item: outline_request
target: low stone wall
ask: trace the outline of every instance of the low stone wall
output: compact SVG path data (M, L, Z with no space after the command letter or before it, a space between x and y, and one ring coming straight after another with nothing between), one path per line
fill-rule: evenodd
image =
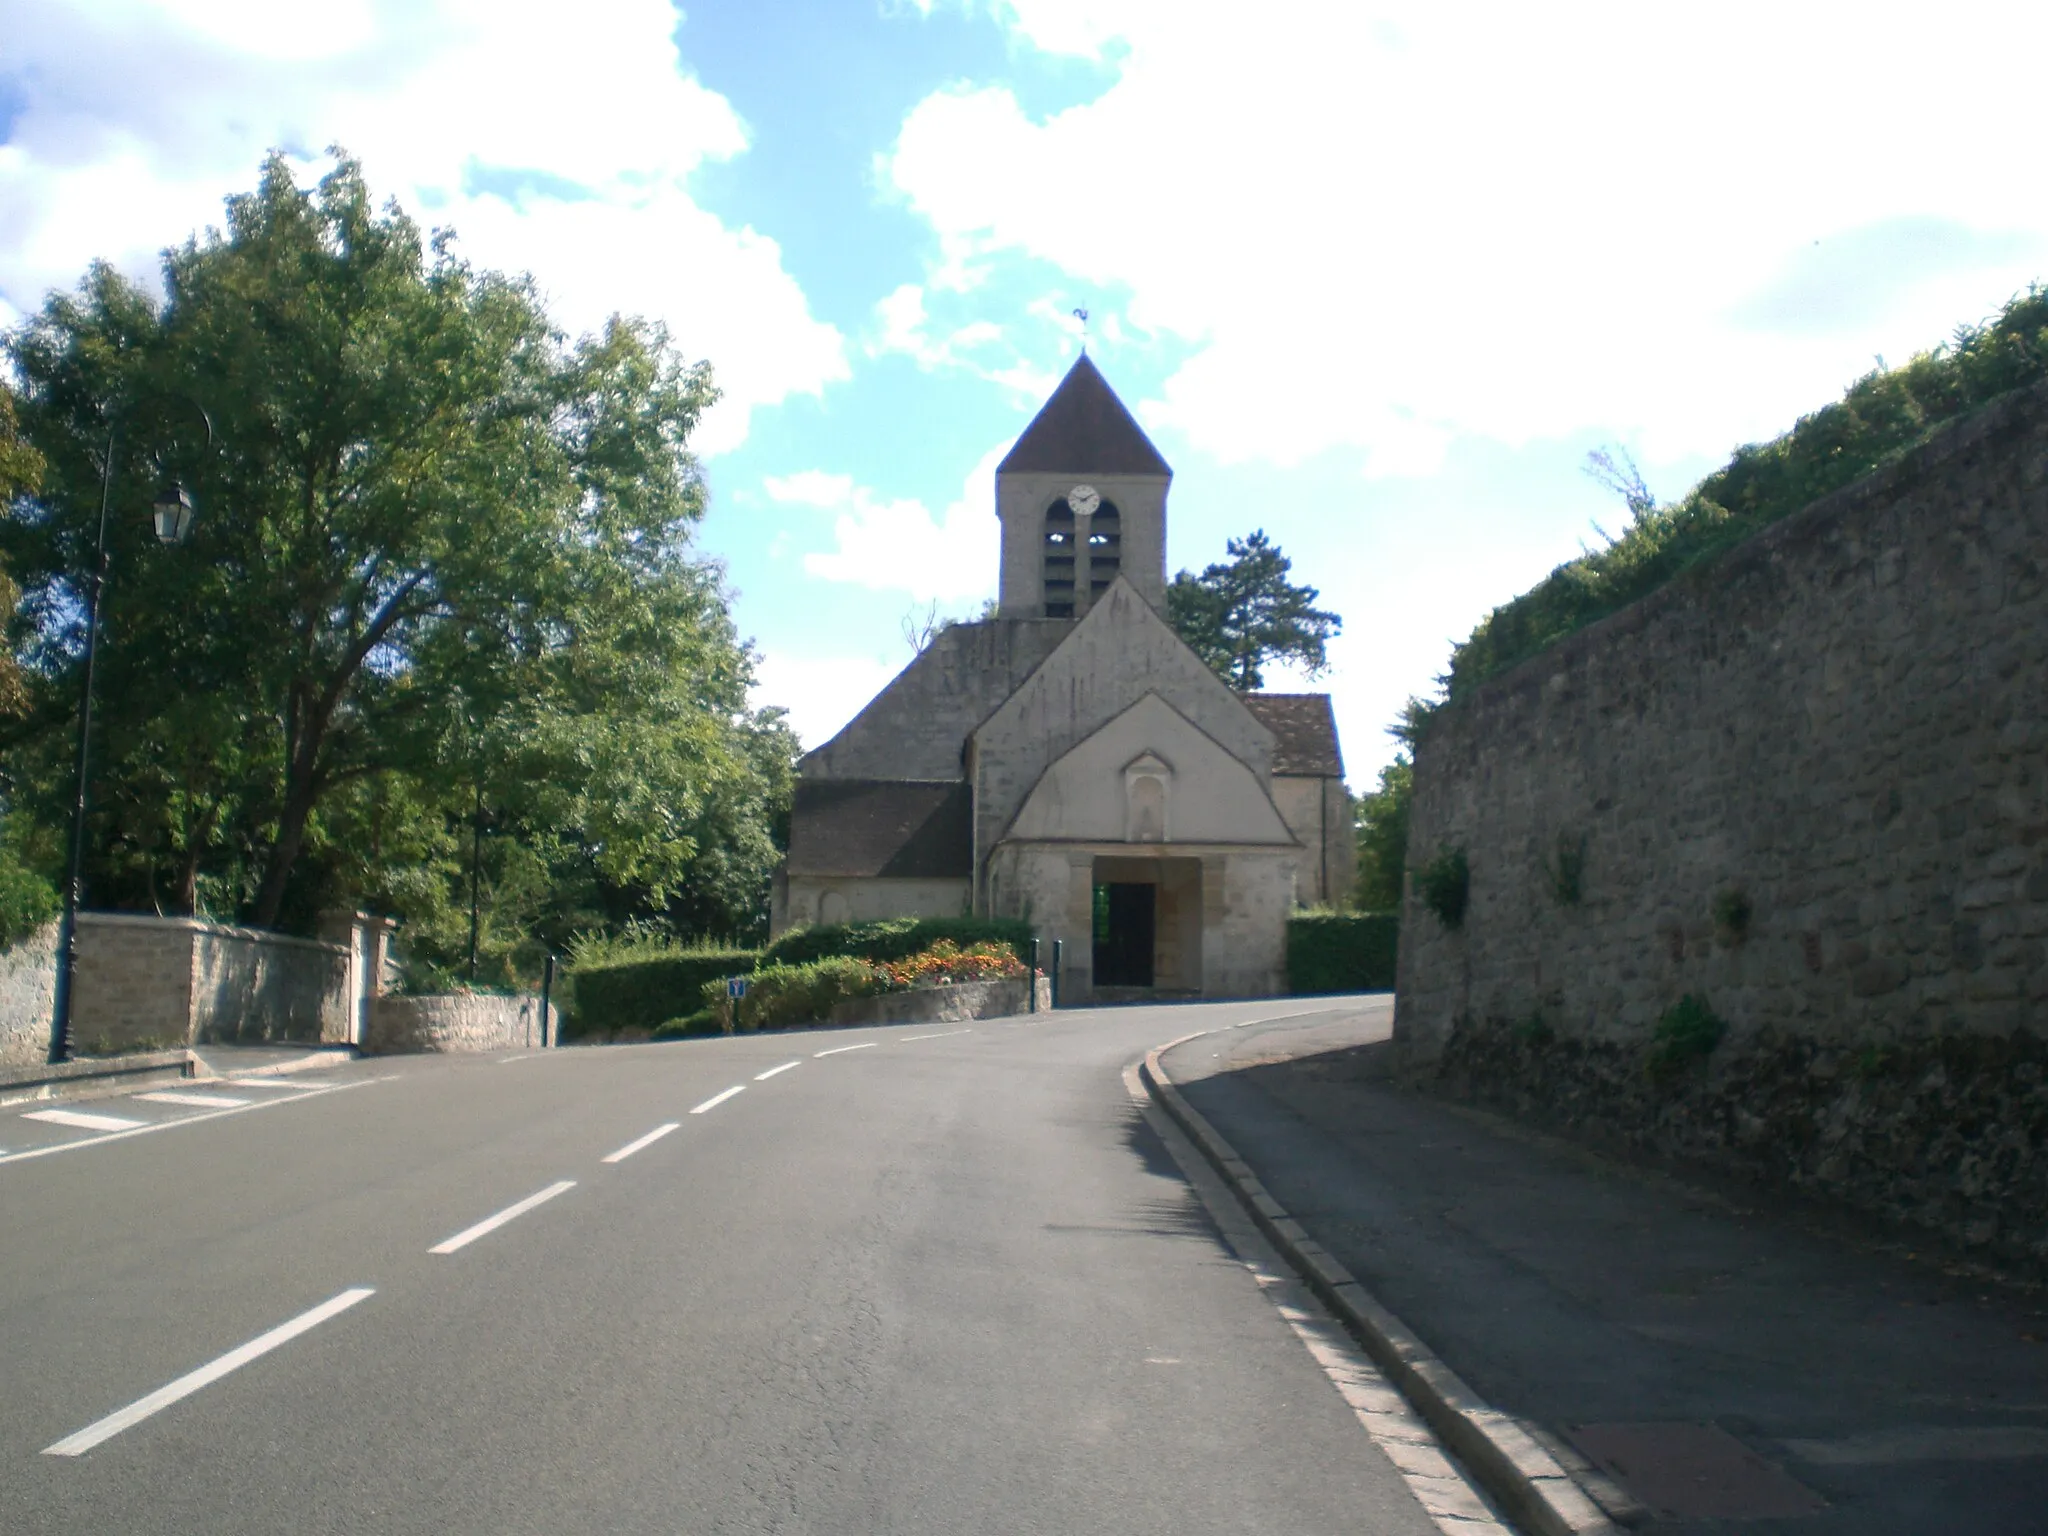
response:
M0 1068L38 1063L46 1060L54 1002L57 926L52 922L0 953Z
M372 1054L488 1051L541 1045L541 1009L538 997L483 994L440 994L420 996L380 996L372 1002L370 1031L364 1048Z
M1020 978L954 984L848 1000L834 1005L829 1021L835 1025L866 1025L960 1021L1024 1014L1030 1004L1025 981ZM1037 982L1039 1010L1051 1012L1050 981L1042 976Z
M353 1043L350 948L346 945L214 924L199 919L82 911L78 917L78 968L72 1030L75 1049L82 1054L108 1054L207 1043Z

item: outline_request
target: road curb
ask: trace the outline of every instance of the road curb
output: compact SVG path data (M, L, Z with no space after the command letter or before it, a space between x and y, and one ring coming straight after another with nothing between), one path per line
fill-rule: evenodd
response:
M200 1079L217 1083L253 1079L289 1076L309 1071L327 1070L364 1058L361 1049L354 1046L308 1046L304 1055L295 1059L253 1067L235 1069L230 1062L207 1061L204 1046L191 1048L190 1053Z
M183 1048L169 1051L141 1052L106 1058L81 1058L55 1064L33 1064L0 1070L0 1108L22 1104L74 1102L128 1094L141 1089L191 1080L193 1070L190 1055Z
M1470 1467L1487 1490L1524 1528L1541 1536L1621 1536L1620 1530L1578 1485L1554 1456L1512 1417L1492 1408L1310 1235L1274 1198L1235 1150L1183 1096L1161 1064L1162 1054L1205 1031L1148 1050L1140 1074L1148 1091L1216 1168L1254 1221L1450 1448Z

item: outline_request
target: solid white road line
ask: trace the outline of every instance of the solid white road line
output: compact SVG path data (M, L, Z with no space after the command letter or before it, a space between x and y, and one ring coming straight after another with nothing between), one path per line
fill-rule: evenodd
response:
M503 1065L534 1059L540 1059L541 1052L534 1052L499 1059L496 1064Z
M59 1109L26 1112L22 1118L75 1128L104 1131L120 1131L144 1126L148 1122L117 1116Z
M300 1091L284 1098L272 1099L186 1117L147 1124L131 1121L124 1122L129 1128L70 1142L35 1148L0 1156L0 1165L24 1161L100 1145L175 1128L182 1128L229 1116L255 1112L313 1097L394 1080L393 1074ZM67 1112L48 1111L35 1113L40 1116L52 1116Z
M707 1112L737 1095L743 1091L744 1085L739 1085L727 1089L693 1108L690 1113L694 1115Z
M223 1108L244 1106L253 1102L249 1099L219 1095L170 1091L136 1093L133 1098L157 1103L193 1105L204 1108Z
M601 1159L605 1164L617 1164L679 1128L680 1122L667 1122Z
M574 1181L562 1180L516 1203L430 1248L430 1254L444 1255L453 1253L551 1199L576 1186Z
M801 1060L793 1060L782 1064L756 1075L754 1081L758 1082L767 1080L781 1073L801 1065Z
M972 1032L971 1028L953 1031L926 1034L914 1036L899 1037L898 1043L902 1043L943 1038Z
M43 1455L75 1457L101 1443L373 1295L374 1288L351 1288L133 1403L44 1449Z
M870 1041L858 1044L829 1049L814 1054L814 1059L861 1049L874 1047L878 1042Z
M265 1089L296 1092L306 1091L307 1083L293 1080L297 1073L262 1077L229 1077L205 1080L199 1085L206 1087L228 1088L238 1092L247 1089Z

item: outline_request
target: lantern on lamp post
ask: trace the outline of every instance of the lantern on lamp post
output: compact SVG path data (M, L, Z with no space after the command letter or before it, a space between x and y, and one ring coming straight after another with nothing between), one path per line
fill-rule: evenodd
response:
M194 504L190 495L179 482L170 481L157 495L153 504L153 514L156 534L162 544L172 545L182 542L192 526L195 514Z

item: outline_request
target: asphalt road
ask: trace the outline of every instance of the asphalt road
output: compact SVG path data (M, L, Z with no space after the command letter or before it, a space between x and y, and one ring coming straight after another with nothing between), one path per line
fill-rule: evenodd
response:
M370 1060L283 1087L212 1092L245 1106L102 1099L80 1109L138 1123L124 1131L0 1116L0 1524L4 1532L914 1532L1435 1533L1435 1522L1198 1201L1120 1075L1144 1049L1196 1029L1344 1005L1343 1000L1064 1013L1028 1020L777 1035L489 1058Z

